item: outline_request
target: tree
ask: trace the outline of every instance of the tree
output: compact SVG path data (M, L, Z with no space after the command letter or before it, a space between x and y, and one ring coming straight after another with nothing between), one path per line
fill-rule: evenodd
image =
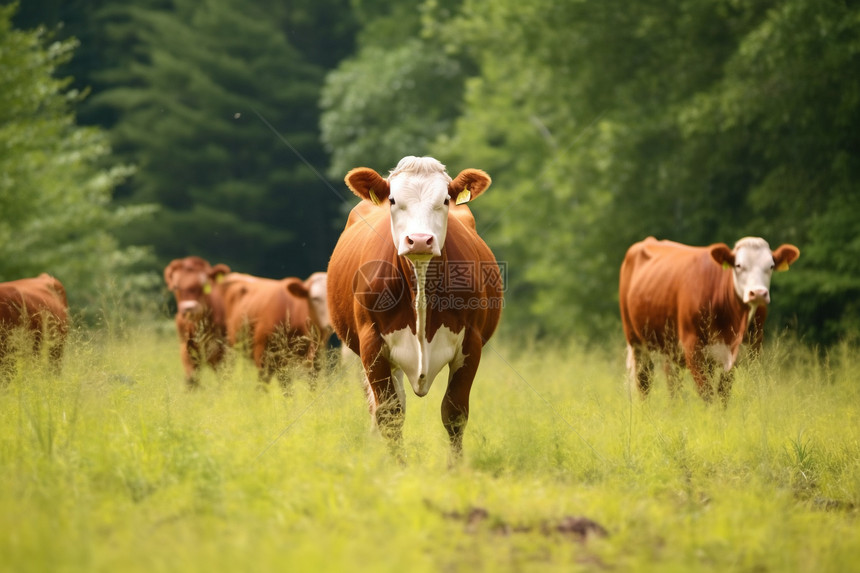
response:
M433 31L435 13L448 13L448 8L435 2L430 5L420 0L396 3L355 2L357 15L363 26L357 53L343 61L327 76L320 103L323 111L320 122L322 138L331 157L328 174L339 181L354 166L370 166L382 172L393 167L405 155L427 155L434 140L451 131L463 100L463 87L470 68L468 59L451 54Z
M774 281L775 302L770 329L792 322L812 341L828 343L845 336L860 323L856 301L860 266L854 234L860 214L857 210L860 77L845 72L859 67L860 9L837 0L742 3L720 0L688 0L671 5L655 2L575 2L501 0L490 5L470 1L446 28L445 44L469 53L481 71L467 83L465 106L451 138L441 138L432 148L437 156L480 163L494 175L496 191L483 198L479 227L508 264L510 279L506 321L555 334L576 332L596 337L617 328L617 272L626 247L649 234L695 244L731 242L744 235L762 235L774 245L794 241L803 253L795 271Z
M114 46L123 46L125 55L95 77L109 87L91 98L101 118L114 117L110 130L118 155L137 161L139 172L119 194L124 204L155 202L164 206L156 224L128 226L121 237L127 242L152 244L162 264L172 258L192 254L228 264L237 270L268 276L305 275L325 267L336 233L333 219L345 193L319 175L327 160L317 134L318 115L316 107L325 70L300 52L283 30L304 19L326 16L322 8L309 1L293 3L288 10L276 2L261 1L251 4L237 0L176 1L167 6L109 5L99 15ZM326 58L314 36L303 32L296 39L315 57ZM329 37L332 47L344 39ZM338 0L325 3L330 11Z
M134 247L120 248L114 234L118 229L139 219L151 210L150 206L115 208L111 203L112 190L133 170L128 166L101 167L111 152L106 136L100 129L77 126L74 111L81 98L77 91L68 89L70 80L53 77L57 68L71 58L76 43L72 41L53 41L44 30L24 31L13 29L11 19L15 9L14 5L0 7L0 141L4 142L0 162L0 280L11 280L49 271L66 285L71 306L78 311L91 312L111 280L145 258L146 251Z

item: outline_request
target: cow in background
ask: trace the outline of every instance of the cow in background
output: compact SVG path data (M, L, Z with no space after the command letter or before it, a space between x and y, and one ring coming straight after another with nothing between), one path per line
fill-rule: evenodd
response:
M215 369L223 359L225 351L226 326L223 302L214 286L230 272L230 268L223 264L212 265L202 257L191 256L171 261L164 270L164 278L168 288L175 296L177 307L175 320L180 343L180 355L188 387L193 388L199 384L199 373L202 365L208 364Z
M6 373L8 355L13 349L12 338L16 329L23 328L32 339L32 351L38 355L45 348L49 360L55 371L59 371L68 330L68 306L65 288L59 280L43 272L38 277L21 279L0 283L0 367Z
M739 240L733 249L722 243L699 248L650 237L629 247L621 267L619 285L619 304L628 350L627 362L631 383L635 383L643 397L650 391L653 368L649 352L656 351L668 356L667 370L671 393L676 389L679 366L686 366L694 378L699 394L708 402L712 397L711 377L716 369L720 369L717 391L725 404L729 397L732 381L731 367L735 364L741 344L752 322L754 329L751 335L754 347L760 348L762 340L762 329L770 300L771 272L786 270L800 255L795 245L785 244L772 251L764 238L750 237Z
M441 406L442 422L449 436L453 459L459 457L468 416L470 390L479 365L482 349L499 324L503 301L500 269L490 249L475 231L474 222L466 202L485 192L492 180L480 169L464 169L452 180L441 163L432 157L404 157L386 179L370 168L355 168L346 175L346 184L362 200L350 214L329 263L329 306L335 331L344 344L360 357L371 414L376 426L399 456L406 404L403 380L405 374L417 396L425 396L439 372L448 366L448 384Z
M318 272L303 280L293 277L278 280L231 272L216 288L225 306L227 343L240 349L247 343L247 353L257 366L261 382L268 382L275 374L285 389L289 381L289 367L293 364L302 364L314 370L320 370L327 341L332 333L326 301L326 273Z

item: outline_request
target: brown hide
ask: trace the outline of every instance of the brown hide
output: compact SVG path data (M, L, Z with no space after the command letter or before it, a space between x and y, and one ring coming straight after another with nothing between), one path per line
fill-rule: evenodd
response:
M0 283L0 363L4 363L10 349L10 337L14 328L22 327L29 331L33 339L33 353L39 353L43 342L47 343L48 356L55 368L59 368L68 331L68 307L65 289L59 280L43 272L39 277L22 279Z
M619 303L622 322L628 346L628 366L631 376L644 397L650 389L653 366L648 355L650 351L660 352L669 358L670 389L674 392L677 381L677 368L685 366L689 369L703 398L710 401L712 393L710 373L720 367L707 352L708 346L725 345L731 358L729 370L746 335L756 349L760 348L767 305L757 306L754 316L750 316L751 308L740 299L735 288L733 271L734 253L725 244L715 244L708 247L693 247L670 241L659 241L651 237L630 247L621 266L619 281ZM783 245L772 252L773 266L784 269L800 255L793 245ZM723 400L727 400L731 387L731 374L728 369L720 374L718 390Z
M392 236L388 181L368 168L357 168L347 174L347 184L363 201L353 208L329 262L328 273L328 298L332 324L337 335L349 349L360 357L364 370L371 413L383 434L395 448L400 441L403 413L398 396L398 386L392 381L392 365L388 359L390 350L382 336L407 328L415 335L417 322L415 272L411 262L404 256L399 256ZM450 199L446 238L440 255L430 259L427 275L426 339L429 344L443 325L455 333L463 332L462 352L465 357L463 365L449 374L449 380L442 406L442 420L451 440L452 451L457 454L461 448L463 431L469 414L469 393L480 359L482 347L493 334L500 320L502 293L500 270L491 250L476 232L474 219L467 205L455 205L455 200L468 184L474 199L490 185L490 178L482 170L466 169L448 185Z
M199 381L199 372L202 365L208 364L215 369L224 359L224 348L226 332L224 308L219 296L214 287L223 276L230 272L229 267L223 264L210 265L208 261L196 256L190 256L180 259L176 259L166 266L164 273L165 283L176 299L177 309L175 320L180 343L180 356L187 382L191 387L196 386Z
M261 381L267 381L276 373L283 384L288 379L286 370L291 363L298 363L313 367L319 367L317 359L319 349L324 346L330 331L327 325L321 324L308 305L308 284L313 278L303 281L294 277L277 280L232 272L216 287L225 304L227 340L231 346L242 347L247 344L248 356L253 359L259 370Z

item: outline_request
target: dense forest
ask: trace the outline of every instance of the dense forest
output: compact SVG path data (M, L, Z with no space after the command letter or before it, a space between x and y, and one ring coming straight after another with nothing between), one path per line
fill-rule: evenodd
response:
M470 166L490 172L494 186L474 204L480 232L507 267L505 324L512 330L541 336L618 337L617 276L626 247L648 235L701 245L758 235L775 247L789 241L802 250L797 265L774 277L770 330L789 328L810 343L825 345L860 334L860 10L848 0L680 0L670 4L652 1L448 0L243 0L30 0L0 8L0 215L0 281L48 270L65 281L73 303L85 308L111 282L133 291L159 288L159 271L172 257L197 254L248 273L277 277L322 271L354 199L341 181L348 168L364 165L385 173L404 155L434 155L455 172Z

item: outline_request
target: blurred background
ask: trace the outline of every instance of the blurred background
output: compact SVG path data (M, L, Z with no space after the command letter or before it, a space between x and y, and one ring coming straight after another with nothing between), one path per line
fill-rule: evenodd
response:
M618 270L628 245L649 235L699 245L761 235L775 248L786 241L799 246L802 255L789 273L774 275L769 332L791 331L807 343L824 347L860 334L860 5L833 0L680 0L670 3L647 0L292 0L29 0L0 7L0 281L49 272L65 282L72 309L84 323L97 320L107 304L144 312L150 300L168 301L160 272L171 259L193 254L253 274L278 278L324 270L350 207L357 201L342 182L349 168L366 165L386 174L404 155L434 155L454 174L466 167L484 168L495 180L489 192L473 203L479 231L507 267L505 329L529 336L623 341L617 307Z

